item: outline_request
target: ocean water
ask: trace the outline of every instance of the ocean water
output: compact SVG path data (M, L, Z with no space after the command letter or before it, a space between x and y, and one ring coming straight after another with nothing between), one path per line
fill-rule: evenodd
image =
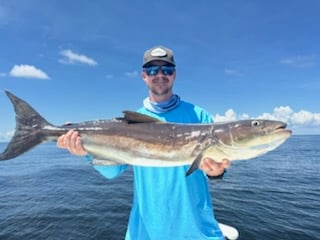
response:
M41 239L57 240L68 239L86 240L91 239L98 240L102 239L111 240L123 239L126 229L127 222L132 200L132 172L129 170L117 179L107 180L97 173L84 159L72 156L65 151L56 148L54 143L47 143L39 146L27 153L13 160L0 162L0 239L16 240ZM299 240L320 239L320 136L294 136L277 149L261 157L248 161L233 162L228 174L224 180L211 181L210 188L216 216L220 222L236 227L240 234L239 240ZM0 143L0 151L4 149L6 143Z

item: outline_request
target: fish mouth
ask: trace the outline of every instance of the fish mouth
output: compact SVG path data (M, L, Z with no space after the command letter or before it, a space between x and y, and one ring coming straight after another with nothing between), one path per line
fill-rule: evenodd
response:
M292 134L292 130L286 129L278 129L274 131L273 134L276 134L284 136L285 134L287 137L287 138L291 136Z
M287 128L287 124L285 123L281 123L280 125L276 127L273 131L273 133L277 134L278 133L282 133L280 134L285 133L289 135L293 134L292 133L292 130L288 129Z

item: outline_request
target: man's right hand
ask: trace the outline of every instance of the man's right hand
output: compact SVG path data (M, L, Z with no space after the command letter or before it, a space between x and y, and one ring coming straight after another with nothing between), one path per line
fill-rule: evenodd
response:
M86 155L87 153L82 146L81 138L80 137L78 132L74 130L69 130L67 133L60 136L57 141L57 147L62 148L69 150L69 152L75 155L82 156Z

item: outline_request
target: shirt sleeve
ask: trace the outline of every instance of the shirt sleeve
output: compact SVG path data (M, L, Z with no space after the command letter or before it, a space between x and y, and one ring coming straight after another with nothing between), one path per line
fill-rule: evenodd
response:
M213 118L209 113L205 113L205 116L203 122L206 123L213 123L214 121L213 122Z
M203 123L212 123L214 122L213 118L211 114L205 110L201 108L198 109L198 114L200 122Z
M124 165L108 166L94 165L93 167L103 176L106 178L111 179L120 176L128 167L128 165Z

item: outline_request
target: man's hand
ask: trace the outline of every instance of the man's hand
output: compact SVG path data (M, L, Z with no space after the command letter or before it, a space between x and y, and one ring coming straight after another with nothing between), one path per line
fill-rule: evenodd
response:
M87 153L82 146L81 138L80 137L78 132L73 130L69 130L67 133L60 136L57 141L57 145L59 148L63 148L69 150L69 152L75 155L82 156L86 155Z
M199 168L203 170L208 176L213 177L223 174L224 170L230 166L230 162L228 159L224 159L220 162L217 162L210 158L206 158L202 160L200 165Z

